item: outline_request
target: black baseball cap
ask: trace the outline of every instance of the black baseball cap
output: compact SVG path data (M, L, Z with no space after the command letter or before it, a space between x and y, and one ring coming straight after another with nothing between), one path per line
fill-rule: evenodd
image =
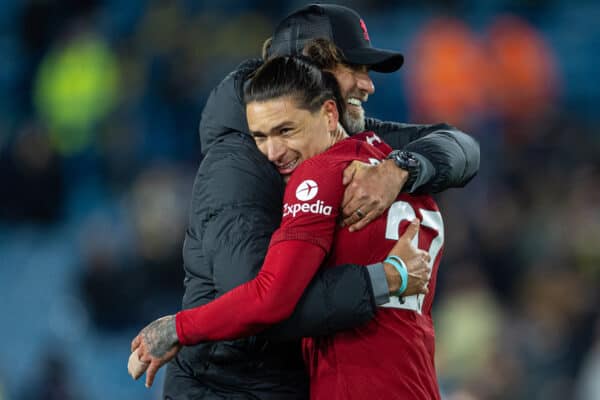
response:
M394 72L402 66L404 59L402 53L372 47L366 26L360 15L353 10L344 6L329 4L310 4L290 14L276 27L268 53L269 57L281 55L300 55L305 45L311 40L318 38L328 39L332 42L341 50L343 58L351 64L366 65L376 72Z

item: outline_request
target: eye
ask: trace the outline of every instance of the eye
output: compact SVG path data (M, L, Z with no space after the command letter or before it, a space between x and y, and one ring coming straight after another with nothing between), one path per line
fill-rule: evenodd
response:
M280 129L280 134L283 135L289 136L290 135L294 132L293 131L291 127L285 127Z
M352 71L350 72L359 73L368 73L371 71L370 70L369 66L365 65L355 64L351 64L349 63L345 65Z

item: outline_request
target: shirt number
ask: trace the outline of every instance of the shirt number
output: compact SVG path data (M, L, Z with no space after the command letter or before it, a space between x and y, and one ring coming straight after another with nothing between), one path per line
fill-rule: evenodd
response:
M435 261L444 243L444 233L442 216L440 212L420 209L422 217L421 225L426 226L437 232L437 236L432 240L428 249L424 249L430 254L431 259L429 263L429 274L430 276ZM401 222L405 220L411 222L416 216L413 208L408 202L402 201L396 201L389 209L386 226L386 239L397 240L399 236L398 230ZM389 302L381 306L386 307L406 309L418 312L420 315L425 295L420 294L404 297L401 299L395 296L391 297ZM418 247L420 231L412 240L413 246Z

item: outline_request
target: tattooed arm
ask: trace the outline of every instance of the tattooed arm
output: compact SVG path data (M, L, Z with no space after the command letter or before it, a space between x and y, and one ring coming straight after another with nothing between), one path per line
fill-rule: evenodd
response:
M139 360L146 364L146 387L151 387L156 374L160 367L165 364L177 355L182 346L179 344L175 322L175 315L169 315L158 319L152 322L142 329L132 342L131 347L132 352L137 350ZM133 379L137 379L143 374L144 370L139 371L141 372Z

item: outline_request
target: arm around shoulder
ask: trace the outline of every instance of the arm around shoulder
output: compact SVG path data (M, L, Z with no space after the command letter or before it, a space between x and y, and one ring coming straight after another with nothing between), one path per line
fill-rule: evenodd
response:
M475 139L461 131L447 124L427 125L405 124L394 122L384 122L374 119L367 119L367 129L373 131L394 149L410 152L419 162L416 171L405 187L405 191L413 193L431 193L440 192L452 187L464 187L478 172L480 160L479 145Z
M272 234L279 225L282 207L280 189L267 191L264 187L278 184L269 180L267 172L258 172L261 168L256 161L245 156L230 162L219 157L209 171L211 186L204 189L211 192L211 201L217 206L225 204L223 208L216 208L206 227L202 243L205 254L209 257L213 267L215 285L220 295L254 278L260 271ZM376 307L373 297L371 279L367 269L361 266L349 265L336 268L319 271L304 292L291 317L269 331L268 337L283 339L322 335L361 324L373 317ZM240 196L235 194L241 190L245 191ZM296 260L298 268L301 260Z

